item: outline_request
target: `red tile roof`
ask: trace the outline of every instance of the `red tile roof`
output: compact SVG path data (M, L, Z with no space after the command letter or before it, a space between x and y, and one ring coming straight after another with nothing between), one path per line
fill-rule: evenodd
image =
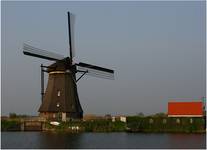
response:
M168 102L168 115L203 115L203 106L202 102Z

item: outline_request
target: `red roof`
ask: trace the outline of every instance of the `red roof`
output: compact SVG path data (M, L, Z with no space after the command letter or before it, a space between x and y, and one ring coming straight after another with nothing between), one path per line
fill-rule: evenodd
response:
M203 115L203 113L202 102L168 102L168 115Z

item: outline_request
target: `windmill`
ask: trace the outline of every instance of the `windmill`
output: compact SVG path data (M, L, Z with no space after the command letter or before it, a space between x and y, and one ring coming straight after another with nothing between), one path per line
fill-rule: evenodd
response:
M70 16L70 12L68 12L68 23L69 45L69 51L70 57L65 57L59 54L54 53L41 49L34 47L24 43L23 46L23 54L52 61L56 61L51 64L52 65L47 66L41 65L41 91L42 101L41 105L39 109L40 115L41 116L47 119L52 119L56 120L59 119L65 121L68 119L81 119L83 116L83 111L79 99L77 89L77 82L85 75L89 75L109 79L114 79L114 71L110 69L105 68L81 62L77 63L73 62L72 40L71 33ZM49 74L48 78L47 87L44 93L44 72ZM77 73L80 74L79 78L75 78Z

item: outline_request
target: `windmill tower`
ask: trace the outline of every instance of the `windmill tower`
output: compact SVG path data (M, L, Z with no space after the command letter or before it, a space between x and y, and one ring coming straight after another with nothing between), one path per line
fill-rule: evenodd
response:
M89 75L109 79L114 79L114 72L113 70L97 66L80 62L78 63L73 63L72 44L71 32L70 21L70 12L68 12L68 22L69 40L69 44L70 50L69 48L70 57L65 57L61 55L37 48L34 47L27 44L23 44L23 54L44 59L50 60L55 62L48 66L43 66L41 63L41 87L42 103L39 109L40 116L47 118L45 119L60 120L65 121L68 119L81 119L83 116L83 111L79 99L77 89L77 82L85 75ZM47 86L45 93L44 91L44 72L49 74ZM78 79L76 76L77 73L81 74Z

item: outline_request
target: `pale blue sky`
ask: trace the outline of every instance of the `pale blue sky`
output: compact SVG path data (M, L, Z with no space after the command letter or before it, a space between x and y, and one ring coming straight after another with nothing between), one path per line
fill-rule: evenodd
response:
M37 2L2 2L1 23L1 35L2 39L1 43L2 69L2 91L1 104L2 116L11 112L36 115L41 101L40 90L40 63L49 64L51 63L48 61L23 55L22 50L22 44L25 42L34 46L68 56L68 48L67 10L76 15L75 26L75 39L76 55L75 60L114 69L115 71L115 80L108 80L86 76L78 82L79 98L85 113L104 114L110 113L114 115L121 114L129 115L141 112L148 114L167 111L167 101L174 99L198 99L205 95L205 29L205 2L181 2L177 1L171 2L78 2Z

